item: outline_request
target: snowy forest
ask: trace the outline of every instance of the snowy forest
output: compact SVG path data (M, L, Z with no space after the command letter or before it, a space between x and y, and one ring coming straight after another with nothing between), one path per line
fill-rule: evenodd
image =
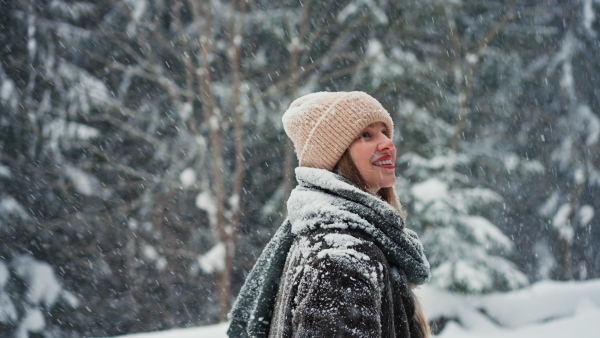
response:
M111 336L224 322L240 286L262 249L286 216L285 202L295 183L293 169L297 164L293 148L282 129L281 116L295 98L314 91L362 90L376 97L395 119L397 192L407 211L407 226L419 233L432 267L431 286L457 294L483 295L520 289L542 280L570 281L600 279L600 115L600 1L596 0L144 0L0 0L0 337L60 337Z

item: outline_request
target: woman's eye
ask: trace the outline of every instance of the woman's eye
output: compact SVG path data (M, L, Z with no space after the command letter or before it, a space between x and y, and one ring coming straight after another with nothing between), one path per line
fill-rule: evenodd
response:
M364 133L361 133L359 137L360 139L369 137L371 135L367 132L362 132Z
M383 130L385 131L382 131L382 134L388 137L390 136L390 134L387 130Z

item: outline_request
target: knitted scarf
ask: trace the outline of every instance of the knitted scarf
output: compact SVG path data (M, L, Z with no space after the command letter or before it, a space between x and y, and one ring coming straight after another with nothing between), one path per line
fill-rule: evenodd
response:
M268 336L278 289L288 253L296 236L318 229L355 229L370 235L374 243L381 249L389 263L402 269L406 275L409 283L422 284L430 278L429 264L425 256L421 242L413 231L404 227L404 222L396 210L386 202L359 189L340 176L326 170L306 167L298 167L295 174L299 184L292 192L288 201L288 217L277 231L265 248L247 277L230 314L232 321L228 331L229 337L264 337Z

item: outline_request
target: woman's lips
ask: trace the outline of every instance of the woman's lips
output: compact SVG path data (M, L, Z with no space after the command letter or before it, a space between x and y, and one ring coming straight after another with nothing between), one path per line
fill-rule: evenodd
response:
M390 169L394 169L395 167L394 162L393 164L392 156L390 155L386 155L377 159L376 161L372 162L372 165L383 168Z

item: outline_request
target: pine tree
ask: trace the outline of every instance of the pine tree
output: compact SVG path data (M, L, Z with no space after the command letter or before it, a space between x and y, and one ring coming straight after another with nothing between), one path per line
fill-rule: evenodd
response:
M82 188L77 193L91 193L85 182L90 177L87 173L74 169L64 157L56 156L62 150L76 152L76 143L84 143L98 135L98 130L72 117L69 111L54 105L54 101L63 94L86 95L86 90L74 87L71 92L62 91L62 84L71 77L85 76L83 72L67 60L54 35L44 28L52 16L65 14L58 9L27 1L21 3L3 2L0 6L1 43L0 88L0 239L0 335L26 337L31 333L46 333L54 335L67 335L71 328L64 326L79 309L81 302L78 286L69 283L64 279L71 255L68 238L73 239L68 232L55 233L54 220L65 216L65 208L78 208L72 197L60 190L76 187Z
M562 23L562 29L556 37L555 44L548 61L543 69L548 89L554 94L543 105L546 115L544 121L552 132L543 134L548 148L543 155L551 174L547 176L549 188L536 211L545 221L549 232L556 240L548 244L554 248L556 263L551 276L566 280L575 279L597 278L597 250L592 244L598 237L599 233L594 225L598 223L597 212L600 207L595 196L600 186L600 103L597 93L598 79L596 75L599 69L597 63L589 62L589 58L600 50L597 41L600 31L598 23L599 5L589 1L584 2L559 4L561 10L550 17L555 24Z

